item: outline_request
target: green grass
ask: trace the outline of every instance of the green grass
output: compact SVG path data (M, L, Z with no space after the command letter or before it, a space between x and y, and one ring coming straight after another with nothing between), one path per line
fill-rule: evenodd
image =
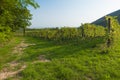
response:
M29 46L25 51L24 56L23 54L20 60L21 62L21 60L28 63L28 67L23 71L19 74L22 77L21 80L119 80L120 78L120 56L120 51L115 52L115 51L110 52L106 54L101 54L101 48L99 48L99 44L101 44L105 41L101 38L90 39L78 42L69 42L66 44L57 44L51 41L44 41L37 38L28 38L25 40L29 43L33 43L37 44L33 46ZM33 64L32 63L37 60L39 55L45 55L47 60L48 59L52 62L41 62Z
M18 56L12 53L15 46L20 43L22 38L14 37L16 38L10 39L12 40L8 42L2 47L0 47L0 71L4 66L5 64L10 62L14 60L14 59Z
M98 38L83 40L78 41L80 42L75 42L71 41L66 43L60 44L50 41L42 40L38 38L25 37L26 43L33 43L37 45L33 45L29 46L25 49L23 56L22 54L18 61L21 61L27 64L27 68L18 74L15 78L20 77L20 80L119 80L120 78L120 55L120 49L119 51L120 46L117 46L116 50L112 50L108 53L100 53L102 52L102 48L99 46L104 43L104 42L103 38ZM45 55L45 58L49 60L51 61L49 62L41 62L33 63L33 62L38 60L38 57L41 55ZM7 80L11 80L14 78L11 78Z

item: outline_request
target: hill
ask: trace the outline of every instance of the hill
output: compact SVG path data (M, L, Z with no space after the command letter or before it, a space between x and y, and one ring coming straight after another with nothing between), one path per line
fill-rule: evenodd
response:
M94 24L99 25L106 26L106 23L105 16L117 16L118 18L119 24L120 22L120 9L118 10L113 12L107 15L106 15L101 18L100 18L97 20L91 23Z

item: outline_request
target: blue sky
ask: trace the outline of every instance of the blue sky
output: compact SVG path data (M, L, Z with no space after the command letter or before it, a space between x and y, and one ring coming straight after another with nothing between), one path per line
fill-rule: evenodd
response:
M90 23L103 16L114 11L118 10L120 7L120 0L35 0L40 6L40 8L38 9L34 9L30 7L29 10L30 8L32 15L33 13L33 19L31 20L32 24L30 27L32 28L36 28L53 27L62 27L64 26L77 27L81 25L81 23Z

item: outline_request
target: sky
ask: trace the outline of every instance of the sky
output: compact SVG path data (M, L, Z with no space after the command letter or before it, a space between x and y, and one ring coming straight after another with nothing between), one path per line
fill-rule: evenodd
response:
M33 15L33 17L31 21L32 25L31 24L30 28L40 28L57 27L62 27L66 26L71 27L78 27L82 24L80 23L90 23L110 13L120 9L120 0L35 0L40 6L40 8L36 9L35 9L31 7L29 7L30 10Z

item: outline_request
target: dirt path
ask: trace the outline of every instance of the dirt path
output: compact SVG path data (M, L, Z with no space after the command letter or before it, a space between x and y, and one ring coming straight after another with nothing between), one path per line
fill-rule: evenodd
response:
M24 61L24 63L18 62L16 61L18 60L15 60L11 62L6 64L6 68L5 66L0 72L0 80L4 80L11 77L15 77L15 75L16 75L22 71L27 67L27 63L26 65ZM15 47L14 48L12 53L13 55L17 55L19 57L23 54L25 49L29 46L35 45L37 44L30 44L25 42L25 40L22 40L20 44L19 44ZM38 58L38 60L32 62L32 64L33 64L41 62L50 62L50 60L47 60L45 57L45 55L39 55ZM17 80L19 80L18 78Z
M11 62L6 64L7 66L0 71L0 80L4 80L10 77L12 77L17 74L23 70L27 67L25 64L17 62L16 60L15 60ZM20 44L19 44L15 47L14 48L12 53L15 55L19 56L23 53L24 49L31 45L34 45L32 44L28 44L24 42L26 41L22 40ZM16 69L17 69L17 70L16 71Z
M26 68L26 65L24 65L19 68L19 69L14 71L10 70L9 70L6 68L3 69L1 73L0 71L0 80L4 80L10 77L12 77L22 71ZM16 65L12 67L13 68L15 68L19 65L17 64L18 65L15 64ZM11 65L10 67L11 69Z
M15 47L14 48L13 53L15 53L19 54L17 53L22 54L24 50L25 49L27 49L25 48L31 45L35 45L36 44L31 44L25 43L24 39L23 41L20 41L22 42Z
M46 63L44 62L49 62L51 61L47 59L46 60L45 55L39 55L38 58L38 60L32 62L32 64L39 63L39 62Z

